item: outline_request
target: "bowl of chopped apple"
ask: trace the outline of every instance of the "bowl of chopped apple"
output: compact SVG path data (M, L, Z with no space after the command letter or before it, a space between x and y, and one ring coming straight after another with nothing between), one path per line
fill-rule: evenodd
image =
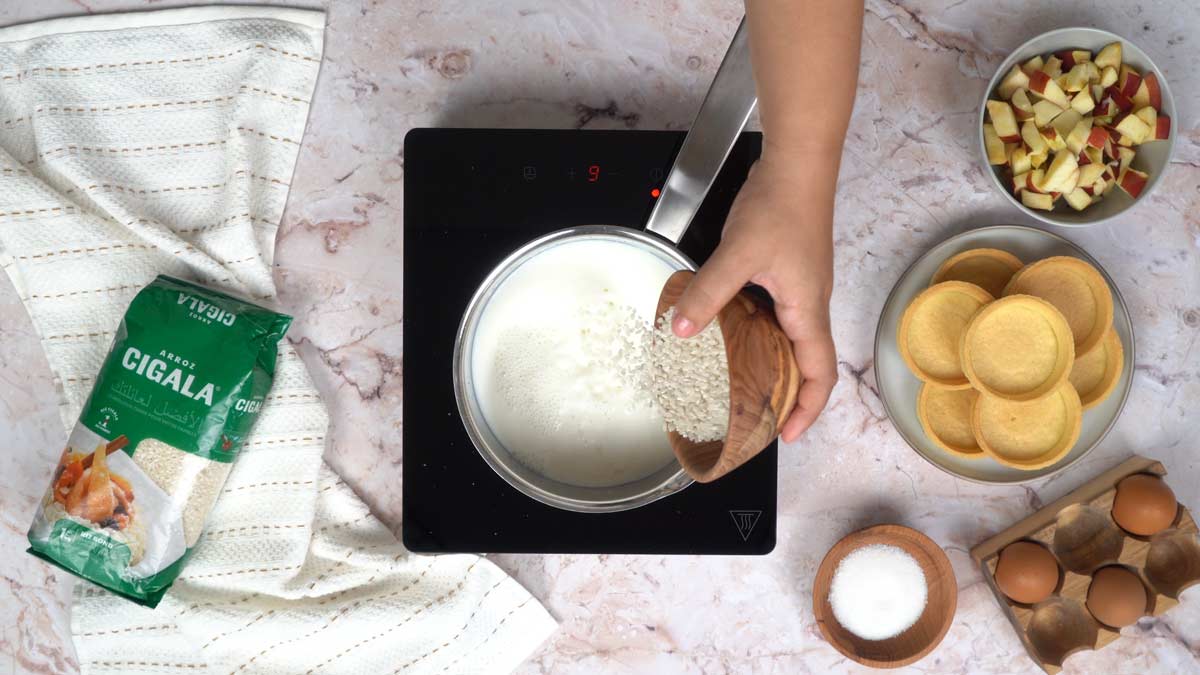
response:
M1115 34L1093 28L1064 28L1045 33L1023 44L1003 62L990 82L979 114L980 144L984 163L997 188L1026 213L1046 223L1067 227L1091 226L1115 218L1153 191L1168 163L1175 144L1175 105L1163 74L1140 48Z

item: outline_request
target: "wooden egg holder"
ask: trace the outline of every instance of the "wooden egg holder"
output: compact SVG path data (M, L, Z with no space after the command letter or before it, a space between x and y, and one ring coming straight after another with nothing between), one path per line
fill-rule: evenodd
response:
M1050 675L1058 674L1066 657L1080 650L1099 649L1120 637L1120 630L1098 623L1086 609L1086 598L1093 571L1108 565L1121 565L1135 572L1147 589L1148 601L1147 615L1157 616L1178 604L1181 591L1200 582L1200 543L1197 539L1198 526L1187 509L1180 505L1172 527L1151 537L1134 536L1120 529L1110 515L1118 481L1132 474L1143 473L1166 476L1162 463L1135 455L1065 496L971 549L971 556L980 567L984 577L1029 654ZM1060 581L1053 596L1032 606L1012 601L998 589L994 576L1000 552L1008 545L1021 539L1041 543L1054 554L1060 569ZM1055 550L1055 539L1060 513L1067 509L1070 516L1084 516L1063 527L1085 527L1084 519L1103 529L1077 543L1073 550ZM1102 526L1097 513L1107 522Z

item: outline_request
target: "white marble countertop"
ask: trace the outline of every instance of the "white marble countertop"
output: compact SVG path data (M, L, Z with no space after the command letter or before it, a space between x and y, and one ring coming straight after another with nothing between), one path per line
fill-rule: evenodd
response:
M779 545L773 554L759 558L560 555L495 557L559 617L562 629L520 669L520 673L860 672L820 639L809 607L812 578L822 555L839 537L861 526L886 521L911 524L946 547L958 577L960 609L943 645L909 672L968 673L1037 673L966 553L971 546L1134 452L1163 460L1182 502L1200 508L1200 349L1200 87L1200 52L1195 45L1200 6L1189 0L1132 4L1121 0L1026 3L1021 0L868 0L859 97L842 167L837 219L837 285L832 307L842 375L827 412L804 440L781 451ZM871 353L875 321L891 283L919 253L951 234L979 225L1027 221L994 192L977 164L974 127L981 90L1006 51L1044 29L1081 24L1109 29L1139 44L1165 72L1181 111L1175 160L1153 199L1107 227L1064 233L1099 259L1120 285L1139 331L1135 381L1129 405L1114 432L1088 459L1056 478L1018 487L987 487L952 479L913 454L888 423L875 390ZM674 129L687 127L742 12L738 0L439 2L331 1L326 56L278 245L277 276L284 304L298 317L289 337L299 345L334 415L328 460L388 524L400 530L402 137L411 127L440 125ZM0 280L0 474L0 672L76 673L67 626L67 576L22 553L26 528L65 435L58 423L49 371L25 314L7 280ZM1163 617L1141 620L1108 648L1069 657L1067 672L1200 673L1200 591ZM0 5L0 25L59 15L176 4L151 0L10 0Z

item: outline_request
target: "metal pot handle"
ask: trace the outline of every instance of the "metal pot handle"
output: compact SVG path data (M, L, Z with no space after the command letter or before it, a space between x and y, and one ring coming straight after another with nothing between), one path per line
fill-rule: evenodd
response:
M670 171L646 225L646 230L657 234L678 245L743 129L757 101L749 49L745 18L743 18Z

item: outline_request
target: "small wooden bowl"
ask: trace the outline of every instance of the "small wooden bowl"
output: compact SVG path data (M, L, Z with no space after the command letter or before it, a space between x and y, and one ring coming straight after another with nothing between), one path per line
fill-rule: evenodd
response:
M802 379L791 342L781 328L773 312L764 302L742 291L718 313L718 321L724 340L730 380L730 418L725 440L696 443L674 432L669 433L671 446L680 464L693 479L699 482L712 482L753 458L778 436L780 426L794 408ZM661 316L676 303L695 274L686 270L673 273L660 292L656 316Z
M847 535L828 552L818 568L813 590L813 609L819 630L826 641L845 656L861 664L875 668L896 668L911 664L925 657L940 643L951 626L957 606L957 583L951 564L941 547L924 534L905 526L885 524L871 527ZM865 640L843 628L834 615L828 596L834 574L841 561L854 550L873 544L887 544L903 549L917 561L924 574L927 587L927 600L925 610L914 625L897 636L884 640Z

